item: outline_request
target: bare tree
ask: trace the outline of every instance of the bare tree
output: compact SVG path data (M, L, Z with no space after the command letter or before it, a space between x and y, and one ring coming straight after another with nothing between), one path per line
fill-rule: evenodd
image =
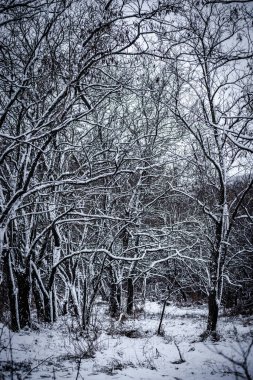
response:
M237 115L237 122L241 123L242 129L247 128L249 120L245 122L240 117L245 107L244 84L251 80L251 72L246 63L252 54L242 54L249 51L250 47L248 39L249 21L241 10L214 5L206 6L188 2L178 27L168 31L168 38L177 42L168 53L170 60L174 56L174 86L171 91L174 102L170 109L177 123L189 132L187 145L183 142L179 148L179 154L183 155L183 145L189 153L187 160L192 169L194 176L186 187L173 186L174 190L189 197L202 209L204 214L210 222L209 232L207 233L209 257L208 280L208 303L209 311L206 335L215 335L219 307L222 297L224 281L229 280L229 274L223 274L230 251L230 239L234 226L236 218L244 200L252 186L252 174L248 165L242 166L241 149L238 144L231 144L231 139L227 133L227 119L231 123L228 129L232 130L235 122L229 115ZM247 179L245 186L240 193L231 198L228 194L228 188L235 175L237 167L243 168L243 172ZM242 65L241 58L246 59ZM197 185L193 184L196 178Z
M10 300L13 329L21 328L30 323L29 301L31 293L30 275L32 271L41 294L49 299L51 319L55 317L52 311L53 304L57 304L54 288L54 280L63 246L62 230L58 226L58 222L73 208L74 198L67 206L63 207L58 193L77 191L80 186L89 188L90 184L101 186L101 181L116 175L114 166L105 159L102 152L92 153L97 163L91 168L89 154L80 162L74 151L82 149L81 144L75 148L77 135L81 136L81 142L89 145L94 123L90 117L99 106L110 94L119 92L122 84L105 73L104 66L109 63L114 64L117 55L128 53L130 48L139 50L138 42L147 32L144 27L145 21L155 16L158 12L167 10L168 6L145 7L134 1L130 4L106 2L97 3L92 1L81 5L78 1L22 2L8 2L1 6L2 19L1 64L1 103L2 111L0 120L1 136L1 192L0 241L1 265L4 261L4 271L10 291L9 296ZM47 289L40 280L36 262L42 263L44 256L48 257L49 271ZM44 224L42 229L38 224L42 219ZM70 134L77 130L74 140ZM82 136L88 136L85 141Z

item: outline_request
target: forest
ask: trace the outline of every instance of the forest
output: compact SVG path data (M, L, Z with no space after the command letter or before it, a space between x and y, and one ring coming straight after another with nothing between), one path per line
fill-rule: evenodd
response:
M63 338L53 336L62 331L72 343L75 352L61 354L61 358L76 366L66 379L83 379L82 366L92 361L101 351L101 337L107 336L108 350L114 356L109 365L90 374L90 379L131 379L190 379L244 379L253 380L253 366L249 364L253 345L253 40L253 0L0 0L0 360L0 379L62 378L60 361L50 363L41 353L31 362L25 361L29 346L32 352L37 341L46 351L46 344L40 334L49 334L57 343L53 350L55 355ZM181 323L187 325L187 334L194 330L193 338L207 350L207 357L217 354L222 362L230 362L230 371L192 375L196 364L185 356L199 352L196 347L183 347L189 336L173 339L173 330L180 334ZM110 345L116 335L130 340L128 351L138 340L148 339L153 356L133 363L116 360ZM192 363L192 369L172 376L153 371L169 359L162 354L173 347L177 359L173 365ZM230 340L239 349L239 359L218 345ZM40 376L36 370L44 365L50 368L50 374ZM152 373L129 373L135 369L148 370ZM15 354L22 349L24 358L16 359Z

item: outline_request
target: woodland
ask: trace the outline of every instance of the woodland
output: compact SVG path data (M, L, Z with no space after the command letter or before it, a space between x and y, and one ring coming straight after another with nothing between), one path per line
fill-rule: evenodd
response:
M205 326L199 334L202 340L219 340L219 316L225 309L232 315L252 316L253 308L253 85L253 1L207 0L1 0L0 5L0 321L13 332L38 328L46 323L56 326L62 318L69 317L78 324L80 332L89 334L94 314L105 308L107 317L115 321L136 317L141 304L158 301L163 306L157 335L161 334L165 307L172 302L184 306L198 305L206 309Z

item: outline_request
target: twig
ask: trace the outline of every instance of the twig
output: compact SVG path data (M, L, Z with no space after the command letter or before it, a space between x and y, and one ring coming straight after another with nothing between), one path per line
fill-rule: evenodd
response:
M172 362L172 364L181 364L185 362L185 359L183 357L178 344L177 344L175 340L174 343L178 351L180 359Z
M83 359L79 358L78 362L77 371L76 379L74 380L78 380L79 374L80 374L81 360Z

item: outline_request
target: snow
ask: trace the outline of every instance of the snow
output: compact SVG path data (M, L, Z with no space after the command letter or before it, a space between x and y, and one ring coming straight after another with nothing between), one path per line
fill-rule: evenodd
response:
M233 365L223 356L218 353L223 352L226 356L242 360L242 349L248 347L252 338L253 328L253 317L220 317L219 324L220 341L214 343L213 341L200 342L199 335L204 330L206 323L206 305L183 307L172 305L167 306L163 323L163 336L157 336L156 332L158 327L162 305L154 302L147 302L143 312L136 314L135 318L129 319L122 322L110 320L103 305L98 305L93 315L92 326L89 334L90 340L85 336L80 336L78 326L75 320L70 318L62 318L55 324L45 324L37 330L23 330L18 333L11 333L6 326L0 325L0 356L3 375L4 380L11 379L11 366L14 373L14 379L24 379L28 378L34 380L43 378L54 379L79 379L104 380L113 378L123 380L138 379L149 380L172 379L203 380L235 379ZM253 375L253 364L248 357L249 367ZM180 364L178 347L184 361ZM80 356L88 350L90 357ZM235 327L237 332L238 343L235 338Z

